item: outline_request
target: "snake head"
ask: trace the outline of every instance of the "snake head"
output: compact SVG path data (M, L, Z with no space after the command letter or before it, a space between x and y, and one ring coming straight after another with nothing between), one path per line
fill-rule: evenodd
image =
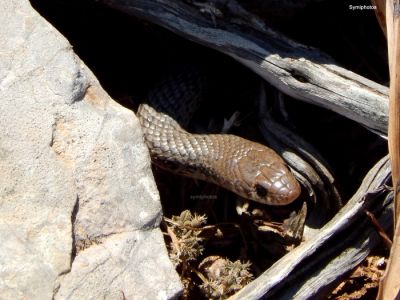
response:
M237 191L244 197L263 204L274 205L286 205L294 201L300 195L301 189L300 185L288 168L282 158L272 150L260 145L247 151L246 155L241 156L237 161L237 166L236 170L239 174L242 180L241 191Z

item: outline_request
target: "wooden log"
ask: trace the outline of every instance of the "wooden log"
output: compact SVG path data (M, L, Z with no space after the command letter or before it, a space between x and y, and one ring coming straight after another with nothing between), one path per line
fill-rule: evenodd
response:
M100 0L104 3L124 12L144 19L164 27L181 36L193 41L227 54L251 69L281 91L295 98L329 109L349 118L382 135L387 135L388 115L388 88L349 71L337 65L331 57L314 48L302 45L289 39L265 26L263 22L255 16L245 11L233 1L228 2L233 3L222 8L214 7L207 9L191 5L187 2L172 0Z

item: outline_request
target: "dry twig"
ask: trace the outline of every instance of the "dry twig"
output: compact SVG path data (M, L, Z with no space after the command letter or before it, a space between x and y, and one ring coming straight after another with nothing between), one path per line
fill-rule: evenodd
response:
M392 172L392 180L394 188L394 199L395 211L394 215L395 225L395 232L393 240L393 244L387 268L379 289L378 299L397 299L400 295L400 283L398 275L400 272L400 231L399 222L400 210L398 198L399 197L400 173L400 82L398 78L400 71L400 46L399 42L400 32L400 4L398 0L378 1L382 4L386 2L386 20L390 75L389 110L389 120L388 141Z

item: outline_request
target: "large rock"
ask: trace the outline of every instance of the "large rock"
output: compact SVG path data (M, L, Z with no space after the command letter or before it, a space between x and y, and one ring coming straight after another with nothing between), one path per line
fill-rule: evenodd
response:
M176 296L181 290L179 279L168 259L162 235L158 228L161 212L158 193L151 173L148 152L144 145L138 121L132 112L120 106L103 91L95 77L74 54L67 40L33 10L27 0L9 0L0 2L0 234L0 299L101 299L139 299L143 298L162 299Z

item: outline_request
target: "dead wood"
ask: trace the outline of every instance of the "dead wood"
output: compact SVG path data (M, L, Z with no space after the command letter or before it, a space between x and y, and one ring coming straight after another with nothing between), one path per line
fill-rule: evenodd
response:
M101 0L105 3L128 14L134 15L164 27L183 37L219 51L230 56L251 69L281 91L295 98L329 109L349 118L382 135L387 135L388 117L388 88L347 70L337 65L331 57L314 48L302 45L270 29L256 16L245 11L233 1L227 1L234 4L219 7L201 8L191 5L187 2L171 0Z

